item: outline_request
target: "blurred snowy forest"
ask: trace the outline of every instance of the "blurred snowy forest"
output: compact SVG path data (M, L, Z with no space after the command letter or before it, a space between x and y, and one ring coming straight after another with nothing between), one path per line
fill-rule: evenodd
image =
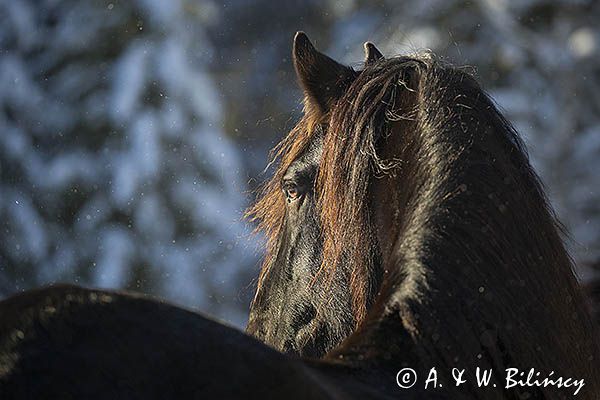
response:
M63 281L103 287L124 288L154 294L211 314L237 325L244 324L260 259L262 241L242 219L243 210L252 200L252 192L269 174L264 172L269 150L292 126L302 109L290 58L291 40L296 29L306 31L318 48L343 62L360 67L363 41L371 40L388 56L430 49L456 64L473 66L479 78L523 136L559 216L572 233L570 247L585 281L593 275L590 267L600 256L600 67L600 2L593 0L478 0L431 0L253 1L133 0L127 1L27 0L0 0L0 296L52 282Z

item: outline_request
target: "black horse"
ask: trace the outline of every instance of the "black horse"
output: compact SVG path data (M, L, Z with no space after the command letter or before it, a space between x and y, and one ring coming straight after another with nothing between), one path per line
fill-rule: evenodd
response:
M317 52L303 33L296 35L294 48L295 66L306 97L306 115L280 146L281 167L253 212L269 235L269 250L253 306L248 330L282 351L325 357L320 361L283 355L251 338L188 311L136 296L70 287L51 288L25 293L0 303L0 398L160 398L181 397L204 398L448 398L560 398L570 396L576 389L530 386L507 389L501 379L507 366L586 380L577 396L592 399L600 393L597 370L599 355L594 331L551 212L514 131L468 74L426 56L383 59L372 46L367 46L367 65L358 73ZM477 388L473 376L476 366L494 371L490 386ZM397 370L411 367L420 378L414 387L402 390L397 384L410 385ZM465 369L466 384L456 387L450 371L451 367ZM425 389L424 380L434 366L440 379Z
M584 397L595 398L600 394L599 352L594 325L573 272L573 265L560 238L561 227L547 202L540 181L529 164L525 148L514 130L469 73L438 61L433 55L386 59L369 43L365 68L359 73L317 52L302 33L295 40L294 59L299 81L305 93L305 116L279 147L280 167L251 214L263 223L261 227L271 239L247 331L282 351L322 355L328 360L339 358L383 372L389 367L389 380L401 362L427 371L431 366L441 367L443 380L451 382L450 370L461 366L472 373L478 368L490 370L498 380L508 368L533 369L542 380L546 375L583 378L587 385ZM569 392L550 386L507 389L497 380L487 388L464 387L459 390L474 397L497 398L516 396L557 399ZM299 266L289 262L290 255L310 250L312 257ZM305 231L319 233L295 242L282 240L290 230L301 238ZM339 333L356 331L340 344Z

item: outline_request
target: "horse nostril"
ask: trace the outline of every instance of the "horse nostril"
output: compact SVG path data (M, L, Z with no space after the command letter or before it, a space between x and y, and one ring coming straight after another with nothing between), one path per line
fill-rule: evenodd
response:
M316 316L316 308L311 304L304 304L299 306L295 313L294 313L291 325L294 332L298 332L301 328L309 324Z

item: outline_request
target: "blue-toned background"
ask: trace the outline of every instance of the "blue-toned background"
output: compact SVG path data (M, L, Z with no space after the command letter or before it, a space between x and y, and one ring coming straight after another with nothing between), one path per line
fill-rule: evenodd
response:
M569 245L585 281L593 276L592 263L600 258L600 27L600 3L593 0L531 0L512 2L506 0L306 1L251 1L132 0L128 1L30 0L0 0L0 296L51 282L66 281L102 287L125 288L154 294L209 313L238 326L244 324L262 252L262 238L251 236L252 227L242 221L243 210L251 203L256 186L270 175L265 169L269 149L292 127L301 110L301 94L297 88L290 59L291 39L296 30L305 30L319 49L351 65L360 66L363 41L373 40L387 56L431 48L454 63L473 66L484 85L526 139L534 163L547 186L553 205L573 235Z

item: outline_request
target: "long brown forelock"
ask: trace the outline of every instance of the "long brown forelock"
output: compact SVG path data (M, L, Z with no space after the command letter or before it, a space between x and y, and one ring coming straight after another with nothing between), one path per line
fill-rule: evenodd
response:
M297 124L275 148L271 150L270 159L271 164L279 160L277 168L272 178L262 186L255 204L246 211L245 216L250 222L257 222L255 233L263 233L266 238L266 252L259 275L256 294L258 294L269 268L276 256L278 240L284 221L286 210L286 204L284 196L281 190L281 180L292 162L297 159L308 146L317 130L316 127L323 121L324 117L314 109L307 107L305 100L305 114Z
M322 267L319 272L331 280L339 264L345 262L350 268L350 282L353 309L357 325L366 317L370 292L376 290L371 281L377 249L375 237L370 219L368 192L371 174L391 173L400 164L395 160L383 160L378 157L374 146L379 135L386 134L390 121L411 118L414 110L405 110L396 102L398 90L409 89L404 83L406 63L414 61L409 59L385 60L365 69L332 111L328 132L325 137L317 184L319 207L324 240Z

